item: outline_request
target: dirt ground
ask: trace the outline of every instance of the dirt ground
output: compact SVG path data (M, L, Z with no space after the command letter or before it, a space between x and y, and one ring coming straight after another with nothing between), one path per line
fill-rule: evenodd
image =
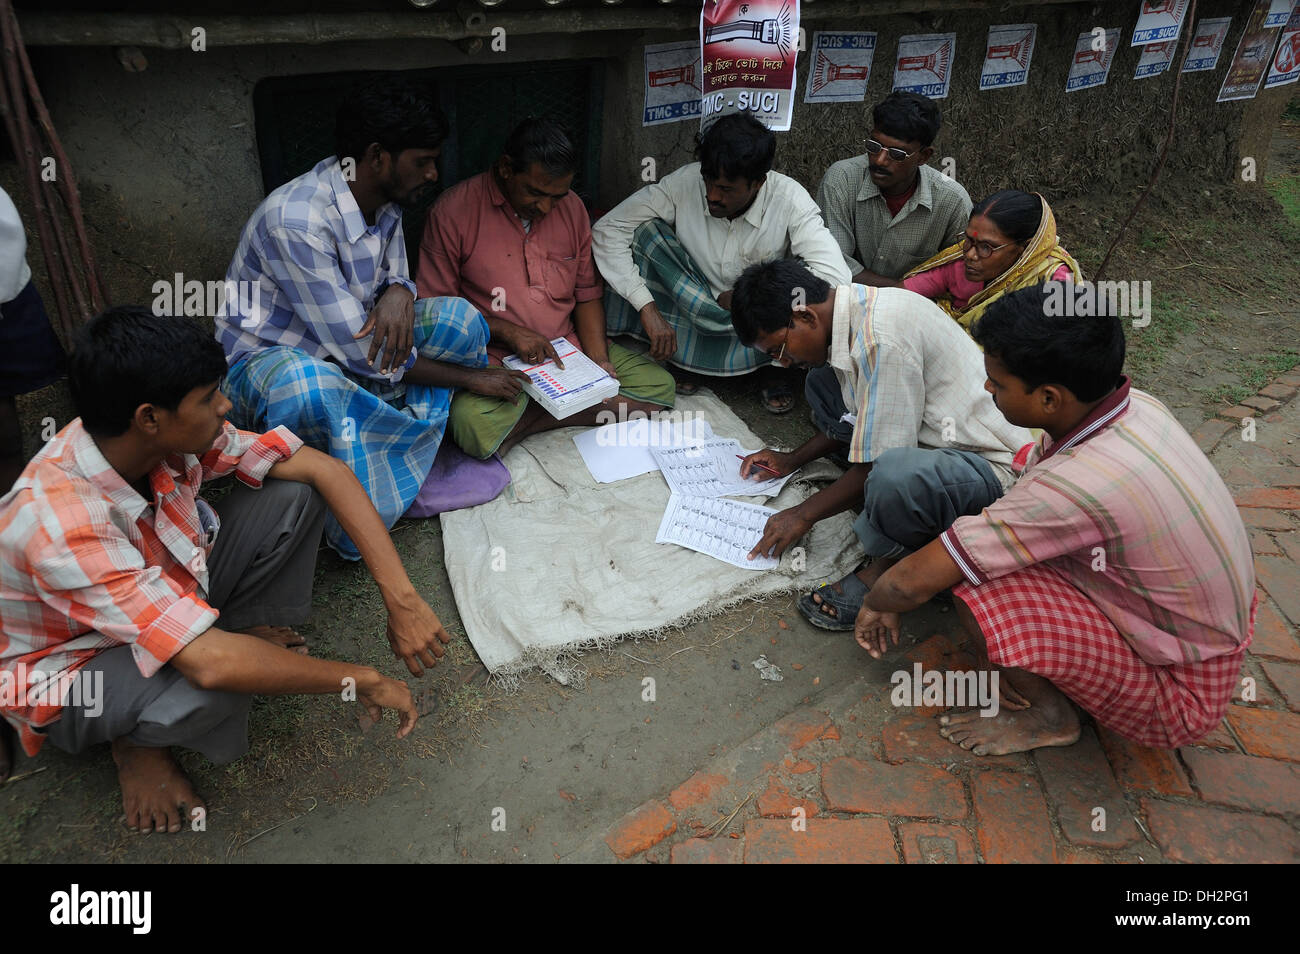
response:
M410 739L397 742L392 720L363 733L352 710L331 697L258 699L253 710L251 754L221 769L189 755L184 761L210 805L207 830L173 837L131 835L120 826L121 807L112 762L106 750L76 760L47 748L37 760L20 760L14 780L0 788L0 861L548 861L563 859L631 808L689 775L702 761L735 745L793 708L859 683L885 683L895 661L872 662L848 638L832 639L801 621L789 597L751 603L659 639L628 642L582 659L589 675L582 689L565 688L538 673L512 693L492 683L463 635L443 564L438 521L405 521L393 536L415 583L457 637L437 671L414 683L425 715ZM1266 186L1226 186L1166 178L1131 225L1104 278L1149 281L1154 304L1150 326L1131 331L1129 370L1137 385L1163 399L1188 429L1300 360L1296 287L1300 286L1300 118L1295 105L1275 137ZM383 638L382 602L362 567L345 564L326 550L318 565L316 613L305 631L315 655L364 661L395 677L402 675ZM1062 202L1055 209L1063 241L1092 276L1139 190ZM716 390L759 435L772 444L791 447L808 435L806 406L780 419L762 412L747 380L722 381ZM62 426L70 416L66 392L58 385L20 401L31 449L47 416ZM938 601L905 617L905 643L950 629L951 611ZM782 667L784 683L762 682L749 663L762 652ZM641 679L656 677L657 702L642 702ZM492 828L504 813L505 831Z

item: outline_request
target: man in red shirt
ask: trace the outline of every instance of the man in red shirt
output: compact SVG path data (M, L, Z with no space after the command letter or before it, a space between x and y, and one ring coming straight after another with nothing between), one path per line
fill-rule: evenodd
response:
M237 430L223 418L232 405L219 388L227 367L222 348L201 326L183 318L157 317L142 307L119 307L95 317L83 328L71 359L69 385L79 415L38 453L0 503L0 747L13 728L29 756L47 741L74 754L102 742L111 743L130 829L175 832L202 817L203 803L169 752L173 745L197 751L219 765L245 753L251 694L338 694L343 702L360 701L376 720L387 707L400 715L399 737L409 734L418 716L408 685L366 666L309 657L292 626L307 619L314 567L327 506L356 544L385 601L390 645L414 675L436 664L449 635L408 579L381 518L348 465L311 448L282 426L262 435ZM229 474L238 482L212 505L199 496L200 484Z
M614 411L620 419L636 411L647 414L672 406L676 391L670 374L654 362L607 340L601 283L592 258L590 220L582 201L570 191L577 165L575 148L561 127L548 119L527 119L512 132L495 167L444 192L429 214L415 275L419 296L453 296L468 299L486 318L492 335L488 350L493 367L511 352L536 363L557 357L551 341L562 336L620 381L619 397L559 421L521 393L513 400L460 391L452 402L449 425L452 439L469 454L481 458L506 452L525 436L561 426L594 425Z

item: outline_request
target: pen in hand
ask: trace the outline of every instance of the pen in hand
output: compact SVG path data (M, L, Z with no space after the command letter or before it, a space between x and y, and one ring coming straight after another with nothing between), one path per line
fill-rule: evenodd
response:
M755 461L751 465L766 471L774 477L779 477L782 475L779 472L759 462ZM744 455L736 455L739 460L745 460Z

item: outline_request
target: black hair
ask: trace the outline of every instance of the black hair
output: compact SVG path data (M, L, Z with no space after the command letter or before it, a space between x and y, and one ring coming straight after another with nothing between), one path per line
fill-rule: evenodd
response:
M749 113L730 113L716 120L704 134L698 136L694 156L701 164L701 173L708 178L743 178L752 183L762 178L771 170L776 150L775 134Z
M932 99L913 92L896 91L891 93L873 108L873 123L876 130L904 142L916 141L924 148L932 145L941 127L941 114L938 106Z
M336 155L341 159L351 157L359 162L371 143L375 143L395 157L403 150L415 148L433 149L439 147L448 135L448 124L429 87L391 74L383 74L358 81L345 93L337 108L335 130Z
M750 266L744 270L735 285L731 304L732 322L741 343L748 347L753 345L760 334L772 333L789 326L795 300L801 300L805 305L825 302L830 292L830 284L814 274L798 258L786 258Z
M1105 295L1097 294L1092 317L1075 316L1071 306L1075 296L1087 286L1063 282L1049 282L1004 294L989 305L971 333L987 354L996 357L1030 392L1047 383L1066 387L1079 401L1090 402L1102 398L1116 387L1124 362L1126 346L1121 317L1107 313L1109 304Z
M981 215L991 220L1004 235L1017 244L1027 244L1038 230L1043 214L1043 201L1039 195L1015 190L1001 190L987 197L972 209L971 216Z
M192 389L221 380L228 370L222 346L200 325L183 317L159 317L143 306L117 306L94 316L79 330L69 361L69 384L73 403L88 433L111 438L127 431L138 406L148 403L173 412Z
M566 131L559 123L547 118L526 118L511 132L504 146L503 153L509 159L512 172L524 174L533 163L539 165L548 176L559 178L574 173L577 168L577 159L574 146Z

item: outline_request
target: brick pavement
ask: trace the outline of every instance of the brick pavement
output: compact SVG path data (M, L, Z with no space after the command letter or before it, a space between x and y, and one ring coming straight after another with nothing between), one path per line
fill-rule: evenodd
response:
M795 711L719 757L673 789L631 811L585 853L588 859L684 863L865 862L897 863L1046 862L1063 863L1300 862L1300 441L1300 367L1192 432L1230 486L1251 532L1261 599L1255 639L1243 666L1242 683L1223 723L1200 743L1172 752L1136 746L1086 720L1082 737L1075 746L981 759L943 740L937 733L937 708L895 709L890 702L891 685L858 681L837 695ZM966 670L974 660L952 637L939 633L899 657L900 668Z

